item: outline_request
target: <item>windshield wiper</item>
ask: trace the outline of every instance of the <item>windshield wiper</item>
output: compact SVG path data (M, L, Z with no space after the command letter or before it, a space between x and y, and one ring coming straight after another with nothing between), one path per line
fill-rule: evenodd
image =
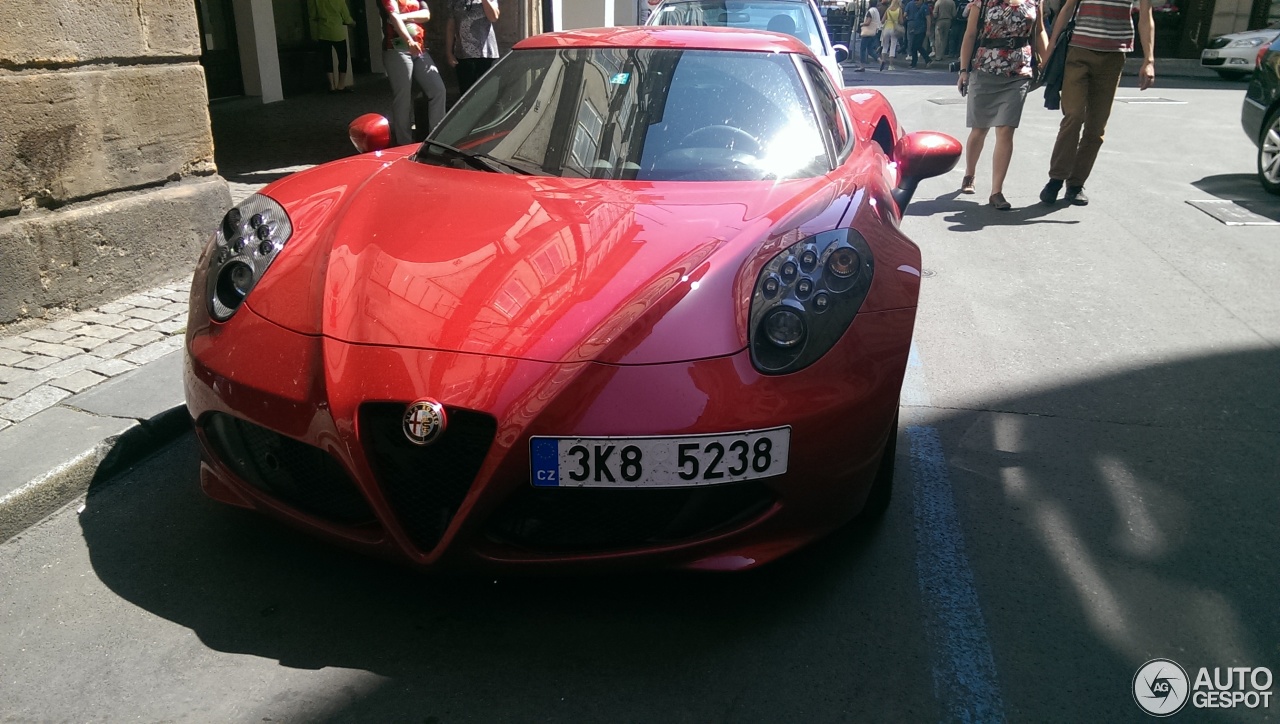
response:
M476 169L493 172L524 175L535 175L535 172L508 162L483 153L469 152L429 138L423 144L442 149Z

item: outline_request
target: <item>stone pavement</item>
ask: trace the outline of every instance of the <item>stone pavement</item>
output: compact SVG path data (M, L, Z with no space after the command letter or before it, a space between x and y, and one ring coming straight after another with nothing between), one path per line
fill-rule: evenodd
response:
M0 542L7 539L85 492L94 477L107 475L185 430L190 425L183 403L181 380L182 346L186 324L188 280L184 279L128 296L94 309L0 329L0 461Z

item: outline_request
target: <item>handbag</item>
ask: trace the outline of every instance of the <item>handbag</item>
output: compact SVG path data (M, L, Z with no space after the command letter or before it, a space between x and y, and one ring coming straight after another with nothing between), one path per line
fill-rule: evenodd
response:
M1079 9L1078 0L1072 16L1065 26L1051 55L1045 62L1042 77L1042 84L1045 89L1045 108L1049 110L1060 110L1061 88L1065 72L1065 67L1067 54Z

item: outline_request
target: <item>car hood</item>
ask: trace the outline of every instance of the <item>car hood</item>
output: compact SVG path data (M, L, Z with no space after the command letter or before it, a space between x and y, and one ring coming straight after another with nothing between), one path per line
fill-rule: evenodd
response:
M849 203L828 177L773 183L631 182L515 176L430 166L405 159L376 163L364 157L292 176L263 190L285 206L296 232L246 303L256 312L282 326L351 343L456 351L553 362L588 360L641 364L703 358L734 353L746 345L745 318L756 273L766 258L805 234L835 227Z
M1280 29L1274 28L1267 28L1228 34L1219 37L1228 41L1245 40L1259 38L1267 42L1269 42L1280 36Z

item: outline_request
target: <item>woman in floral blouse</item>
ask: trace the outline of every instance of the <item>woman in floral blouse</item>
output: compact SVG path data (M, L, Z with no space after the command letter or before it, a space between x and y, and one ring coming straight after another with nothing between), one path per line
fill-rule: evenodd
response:
M1014 132L1019 124L1024 102L1031 83L1033 52L1037 58L1045 58L1047 40L1038 0L971 0L968 7L968 18L960 56L962 60L958 84L961 95L968 94L967 126L971 129L966 146L966 169L960 192L971 194L975 192L974 183L976 168L988 131L995 127L996 141L993 158L990 205L999 210L1008 210L1012 207L1001 191L1012 155Z

